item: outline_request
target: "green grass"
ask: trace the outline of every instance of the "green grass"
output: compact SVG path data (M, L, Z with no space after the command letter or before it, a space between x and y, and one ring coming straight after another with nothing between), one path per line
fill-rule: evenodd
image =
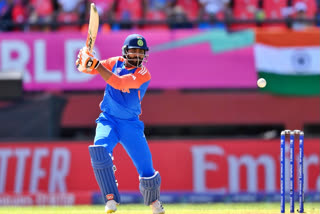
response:
M166 214L230 214L259 214L276 213L280 213L280 203L232 203L228 204L216 203L211 203L209 204L165 204ZM47 206L43 207L0 207L0 214L68 214L104 214L104 206L76 206L64 207ZM116 214L151 214L151 209L146 206L138 204L132 204L130 205L120 205ZM320 214L320 203L305 203L305 213L316 214ZM289 204L286 204L286 210L289 214ZM298 204L296 204L296 209L298 208Z

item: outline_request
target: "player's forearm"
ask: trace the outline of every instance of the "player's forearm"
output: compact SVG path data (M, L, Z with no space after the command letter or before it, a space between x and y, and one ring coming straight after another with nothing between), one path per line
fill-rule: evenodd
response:
M106 82L114 88L119 90L123 88L124 88L122 78L114 74L110 71L104 66L101 63L95 68Z
M128 75L119 76L114 74L110 71L102 64L101 63L94 69L99 72L99 73L106 82L114 88L119 90L126 89L136 89L140 87L140 85L144 82L139 81L139 78L136 77L128 74Z
M100 63L95 69L96 70L97 70L103 79L107 82L108 82L108 81L113 74L111 71L110 71L104 66Z

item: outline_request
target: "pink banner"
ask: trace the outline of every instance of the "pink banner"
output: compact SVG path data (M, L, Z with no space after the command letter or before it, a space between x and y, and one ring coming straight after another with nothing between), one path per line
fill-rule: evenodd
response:
M248 43L240 47L236 45L245 41L247 35L234 34L239 37L235 42L235 37L223 32L187 31L139 31L130 31L112 32L107 34L99 33L95 47L98 59L104 59L109 57L121 55L121 48L124 40L129 33L140 33L146 37L150 51L149 61L146 65L152 76L150 87L162 89L171 88L256 88L256 76L252 44ZM86 34L80 33L1 33L0 38L0 71L11 71L15 70L24 72L24 89L29 90L71 90L104 89L105 83L99 75L94 76L80 73L76 70L75 63L78 51L85 44ZM223 51L216 51L217 48L221 49L221 44L228 47Z

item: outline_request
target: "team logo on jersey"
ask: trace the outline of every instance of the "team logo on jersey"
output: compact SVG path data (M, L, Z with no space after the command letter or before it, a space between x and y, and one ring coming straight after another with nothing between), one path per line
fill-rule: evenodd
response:
M143 46L144 45L143 40L139 39L137 42L137 43L139 46Z
M121 68L116 68L116 72L119 74L121 72Z

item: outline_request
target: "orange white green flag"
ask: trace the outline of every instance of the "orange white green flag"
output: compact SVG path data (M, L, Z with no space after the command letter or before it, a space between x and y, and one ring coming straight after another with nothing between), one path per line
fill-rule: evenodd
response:
M267 86L261 90L277 94L288 95L311 96L315 96L320 95L320 30L314 30L305 32L289 31L276 32L270 31L256 31L256 39L254 47L255 63L259 78L265 78L267 82Z

